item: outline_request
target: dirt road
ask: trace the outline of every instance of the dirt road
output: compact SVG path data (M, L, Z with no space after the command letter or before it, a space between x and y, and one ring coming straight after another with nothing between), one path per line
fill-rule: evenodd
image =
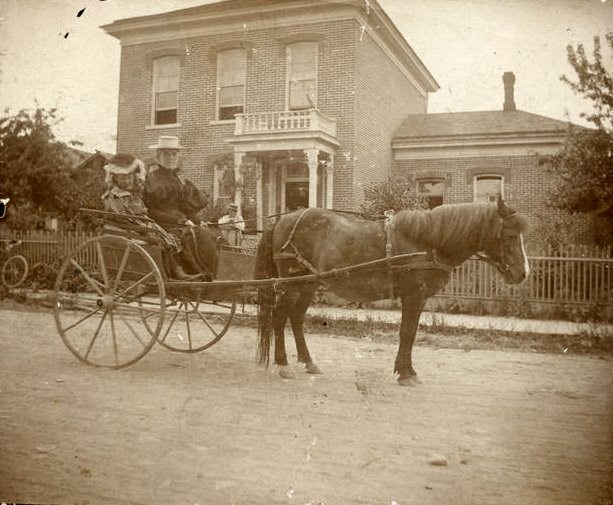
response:
M254 329L235 328L214 348L194 356L175 354L156 346L142 361L125 370L113 371L91 368L76 360L62 345L49 313L0 310L0 500L25 503L104 504L421 504L609 504L609 485L612 473L612 358L492 351L470 351L416 347L414 362L424 384L413 388L398 387L392 373L395 345L309 335L312 354L325 373L319 377L299 373L297 380L285 380L254 364L255 342ZM432 465L438 459L447 466Z

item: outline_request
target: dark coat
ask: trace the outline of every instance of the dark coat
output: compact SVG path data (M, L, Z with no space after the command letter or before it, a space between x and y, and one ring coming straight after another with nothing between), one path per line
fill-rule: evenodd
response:
M163 226L168 225L174 226L188 219L195 223L198 221L197 213L207 205L207 197L188 180L178 176L174 171L155 164L150 170L146 178L143 197L149 216Z

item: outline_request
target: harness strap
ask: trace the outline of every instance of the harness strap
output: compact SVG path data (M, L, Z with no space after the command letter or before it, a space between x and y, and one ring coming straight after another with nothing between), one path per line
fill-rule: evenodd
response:
M281 252L285 251L290 245L293 252L293 256L298 263L314 274L319 274L320 272L307 260L302 255L295 245L292 240L297 229L298 225L305 215L312 208L305 208L296 220L285 243L281 248ZM325 281L321 281L322 285L326 288L330 286Z
M311 208L307 208L303 210L303 211L299 216L295 222L286 242L284 244L281 248L281 252L282 251L287 248L291 241L296 231L298 225L306 213L311 210Z

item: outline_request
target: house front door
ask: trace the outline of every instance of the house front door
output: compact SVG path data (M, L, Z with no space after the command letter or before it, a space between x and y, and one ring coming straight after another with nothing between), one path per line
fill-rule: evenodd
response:
M314 199L316 207L324 207L326 199L326 174L322 167L317 168L315 185L309 178L309 168L306 161L298 160L279 160L269 165L269 204L268 208L269 214L276 214L293 211L302 208L310 207L310 201ZM314 188L316 192L315 198L310 198L310 193Z

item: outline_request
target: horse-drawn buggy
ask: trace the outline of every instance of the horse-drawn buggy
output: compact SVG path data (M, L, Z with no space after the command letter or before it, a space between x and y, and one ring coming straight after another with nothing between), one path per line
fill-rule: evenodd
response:
M323 285L348 300L360 301L397 297L401 299L403 317L400 330L400 345L395 367L401 383L411 382L416 375L411 362L411 352L418 320L425 301L448 281L450 269L479 252L498 268L508 283L520 282L528 274L521 232L523 224L501 199L498 206L475 204L441 207L432 211L403 211L387 219L369 219L351 214L320 209L303 209L280 217L274 226L264 233L257 248L232 247L219 243L213 280L176 280L168 275L159 238L141 226L131 216L105 215L124 233L101 235L85 241L65 258L56 279L54 311L57 327L63 341L74 355L88 364L116 369L131 365L140 359L157 343L172 351L194 353L210 348L227 333L239 303L257 298L259 307L260 360L267 362L270 345L274 333L275 363L281 367L287 366L283 334L286 322L290 320L300 361L306 365L307 372L319 373L309 354L302 330L305 314L316 290Z

